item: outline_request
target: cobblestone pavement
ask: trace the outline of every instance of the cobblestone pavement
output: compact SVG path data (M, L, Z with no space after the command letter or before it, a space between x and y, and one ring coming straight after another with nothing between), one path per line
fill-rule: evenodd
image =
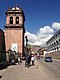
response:
M0 70L0 75L2 75L2 79L1 77L0 80L58 80L56 79L51 75L52 76L47 75L49 74L45 72L41 64L40 66L39 63L36 59L35 61L35 66L32 66L28 68L24 66L26 65L23 64L25 64L24 60L21 65L15 64L17 65L12 65L6 68L7 69Z

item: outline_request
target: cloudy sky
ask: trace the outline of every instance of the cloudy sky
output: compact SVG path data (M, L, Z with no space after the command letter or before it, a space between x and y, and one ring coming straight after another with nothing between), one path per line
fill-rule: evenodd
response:
M26 34L24 34L28 36L28 43L35 45L46 46L46 42L60 27L60 0L0 0L0 29L3 29L4 31L4 26L6 23L5 24L6 20L6 17L5 12L7 11L8 7L11 7L12 8L17 4L18 7L20 8L21 5L23 9L25 14L25 26Z
M28 41L29 39L28 43L34 45L38 45L43 47L46 46L46 41L47 43L48 39L52 37L54 33L60 29L60 23L56 22L54 22L54 24L53 22L51 26L47 26L47 25L42 27L41 29L40 27L36 34L33 34L27 31L26 32L25 36L26 34L28 37Z

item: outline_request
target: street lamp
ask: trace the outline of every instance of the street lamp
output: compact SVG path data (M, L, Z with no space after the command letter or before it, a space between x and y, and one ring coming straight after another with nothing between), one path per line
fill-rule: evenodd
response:
M26 48L28 45L28 39L27 35L25 36L26 42Z

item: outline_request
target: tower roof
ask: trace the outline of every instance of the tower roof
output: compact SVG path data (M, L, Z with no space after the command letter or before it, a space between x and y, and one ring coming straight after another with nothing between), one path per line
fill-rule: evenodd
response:
M8 12L15 12L15 11L24 13L23 8L22 10L22 6L20 6L20 8L16 5L12 8L8 7L7 13Z
M7 14L5 15L10 14L19 14L23 16L24 17L24 21L25 19L24 12L22 8L22 6L20 6L20 8L16 5L12 8L8 7L8 9L5 13Z
M18 9L17 5L10 10L19 10L19 7Z

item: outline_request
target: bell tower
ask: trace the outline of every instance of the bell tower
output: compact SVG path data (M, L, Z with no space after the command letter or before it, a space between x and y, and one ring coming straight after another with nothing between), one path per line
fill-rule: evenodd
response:
M24 49L24 34L25 30L24 25L25 19L24 12L21 6L19 9L16 5L14 8L10 8L10 6L6 12L6 25L4 26L5 28L5 41L6 47L6 51L10 49L9 48L13 51L19 52L19 54L21 54L23 56L24 51L23 53Z

